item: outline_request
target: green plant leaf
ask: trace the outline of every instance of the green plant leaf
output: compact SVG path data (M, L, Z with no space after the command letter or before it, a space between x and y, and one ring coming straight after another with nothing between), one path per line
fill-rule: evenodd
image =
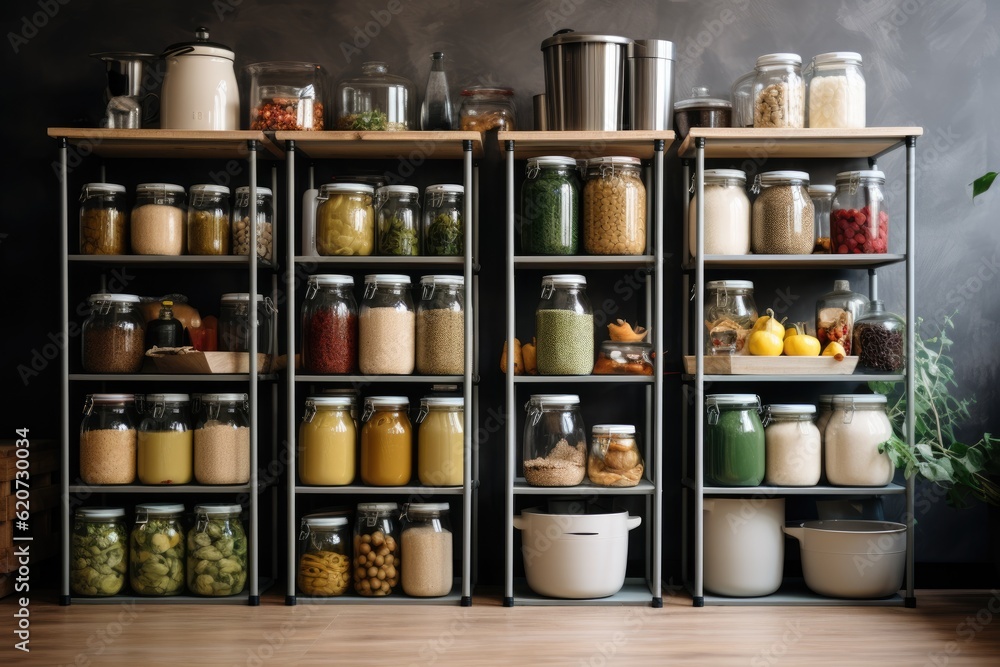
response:
M973 192L973 199L978 196L986 192L992 185L998 174L997 172L989 172L975 180L972 184Z

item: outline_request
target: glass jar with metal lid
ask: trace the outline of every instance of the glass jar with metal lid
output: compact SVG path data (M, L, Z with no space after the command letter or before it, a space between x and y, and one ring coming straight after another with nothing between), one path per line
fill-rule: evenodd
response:
M374 486L400 486L409 483L412 476L412 449L413 439L412 426L408 415L409 399L404 396L371 396L365 398L362 416L360 467L360 475L363 483Z
M704 251L706 255L744 255L750 253L751 209L746 190L746 174L740 170L724 169L709 169L704 171ZM691 198L688 211L688 230L689 250L692 257L697 256L697 200L692 180Z
M832 396L832 413L826 427L824 440L825 470L829 484L837 486L861 486L884 487L892 481L895 469L887 453L879 451L879 447L893 435L892 425L886 413L887 400L883 394L847 394Z
M135 423L134 394L87 394L80 429L79 453L81 481L89 485L126 484L134 483L136 474L137 434Z
M354 565L353 572L354 589L357 594L368 597L390 595L398 585L401 568L398 517L399 508L396 502L376 502L374 503L360 503L357 507L353 538Z
M401 564L400 581L403 593L416 597L440 597L448 594L453 588L453 541L449 523L449 503L408 503L403 506L400 535Z
M146 255L182 255L186 249L185 237L186 233L185 192L183 186L167 183L144 183L136 186L136 199L130 215L130 241L133 254Z
M79 221L80 227L80 253L86 255L122 255L128 252L127 236L128 232L128 218L125 200L125 187L117 184L103 183L88 183L82 187L80 197Z
M375 131L400 131L420 129L416 88L412 81L389 73L387 63L379 61L369 61L362 64L361 75L338 82L337 90L337 115L336 130Z
M798 54L784 53L776 53L759 56L756 60L754 90L754 117L753 128L801 128L805 126L805 86L801 71L801 58Z
M585 276L573 274L558 274L543 276L541 295L536 311L536 347L537 367L539 375L590 375L594 365L594 325L592 308L586 292L587 281Z
M433 375L463 375L465 368L465 310L464 277L448 275L428 275L420 277L421 296L416 305L415 369L418 374Z
M193 436L190 426L190 398L188 394L147 394L141 398L140 411L142 418L139 424L137 440L137 469L139 482L149 485L177 485L191 483L193 476Z
M248 483L250 478L250 433L248 396L244 393L201 394L199 402L201 408L193 432L193 445L194 457L193 470L196 481L202 484L220 485Z
M587 172L583 196L583 245L586 253L600 255L640 255L646 251L646 193L641 177L641 162L638 158L614 156L589 159L587 163Z
M319 254L325 256L367 256L374 253L376 232L375 228L374 187L360 183L325 183L320 187L317 199L319 203L316 212L316 249Z
M418 187L403 185L388 185L376 189L378 254L392 256L417 256L421 254L421 213Z
M831 252L841 254L857 254L862 253L879 254L888 253L889 214L886 206L884 192L885 174L878 170L859 170L838 173L836 177L836 190L831 205L830 227L831 235Z
M423 254L437 256L463 256L465 247L464 204L464 186L455 184L436 184L425 187L424 201L422 239Z
M413 373L415 362L415 339L416 331L414 307L410 291L410 279L407 275L391 274L370 274L365 276L365 289L359 313L359 366L361 373L368 375L407 375Z
M304 485L329 486L350 485L355 480L356 464L357 428L351 413L352 400L351 396L325 395L308 397L305 402L305 409L298 433L298 469L300 483Z
M705 350L707 354L737 354L744 353L746 340L758 316L758 312L753 297L753 282L744 280L716 280L707 282L705 294L704 317L706 325Z
M250 314L250 295L246 293L226 293L221 296L219 326L219 349L232 352L249 352L251 331ZM277 310L270 298L260 294L255 295L257 355L273 355L274 317Z
M815 240L813 253L831 253L830 215L833 196L836 189L834 185L816 184L808 186L807 191L814 207L814 220Z
M531 396L525 407L527 414L525 421L523 437L523 469L525 480L529 485L536 486L557 487L574 486L582 482L586 474L587 450L587 434L580 408L580 396L567 394L537 394Z
M356 372L358 365L358 308L353 294L354 280L351 275L327 274L309 275L302 310L302 363L304 372L330 374L346 374Z
M759 193L753 203L751 228L752 250L755 254L810 254L815 244L814 217L814 207L808 192L809 174L799 171L775 171L758 174L753 191Z
M516 131L516 112L514 102L514 90L508 87L492 86L471 86L461 91L462 100L459 111L460 130L465 131L485 132L493 130L506 131Z
M211 184L199 184L190 186L187 216L187 250L190 255L229 255L231 230L230 222L229 187Z
M90 295L88 299L91 311L81 328L81 362L83 370L90 373L136 373L141 370L145 353L145 322L139 307L140 299L137 295L103 293Z
M75 510L73 529L70 539L69 586L72 593L76 595L95 597L106 597L115 595L121 591L125 584L128 567L128 532L124 521L125 512L123 508L113 507L88 507Z
M256 187L256 238L255 243L257 258L268 265L273 262L274 231L272 189L264 187ZM250 254L251 243L250 239L251 205L249 185L236 188L232 224L232 254L246 256Z
M765 445L766 449L765 483L769 485L794 487L813 486L820 482L822 467L822 453L820 433L813 421L817 406L809 404L773 404L766 407L764 422Z
M416 421L419 426L418 431L417 464L419 481L426 486L461 486L464 480L464 456L465 448L464 425L464 397L432 397L428 396L420 399L420 409Z
M862 128L866 126L866 84L862 66L862 57L858 52L833 52L816 55L803 72L807 90L808 128Z
M592 426L590 445L587 462L587 474L590 481L600 486L615 487L635 487L642 478L644 470L644 461L637 442L635 425L626 424L602 424Z
M347 590L352 578L352 569L353 551L351 544L351 530L347 516L332 516L324 514L311 514L302 517L299 536L299 555L296 581L299 591L303 595L316 597L333 597L343 595Z
M180 503L144 503L136 506L135 522L129 540L130 583L133 593L146 596L170 596L182 594L185 589L186 542L184 530L181 524L181 517L184 511L184 505Z
M237 595L242 592L246 584L248 565L248 548L247 537L240 517L242 509L238 504L205 503L196 505L194 510L195 524L187 533L187 586L190 593L198 596L220 597Z
M759 397L752 394L717 394L705 396L706 420L704 431L704 480L707 485L732 487L757 486L764 480L766 451L764 427L760 419L761 407Z
M522 253L532 255L573 255L578 253L580 191L578 167L575 159L562 156L543 156L527 160L526 175L521 192L520 244Z

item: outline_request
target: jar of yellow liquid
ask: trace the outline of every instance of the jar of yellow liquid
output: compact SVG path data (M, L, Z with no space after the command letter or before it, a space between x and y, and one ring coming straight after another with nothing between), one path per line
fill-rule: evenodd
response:
M409 401L406 396L373 396L365 398L362 416L361 445L361 478L363 483L375 486L394 486L408 484L412 474L412 428L407 412Z
M421 399L420 410L416 421L419 425L417 458L418 466L418 476L421 483L428 486L458 486L463 483L464 475L464 399L460 397L426 397Z
M352 397L348 396L328 396L312 396L306 399L304 416L299 429L298 467L300 483L304 485L335 486L349 485L354 481L356 465L356 426L351 414Z
M141 410L142 416L137 433L137 470L140 483L148 485L177 485L191 483L193 476L193 436L190 427L189 394L146 394L142 401Z

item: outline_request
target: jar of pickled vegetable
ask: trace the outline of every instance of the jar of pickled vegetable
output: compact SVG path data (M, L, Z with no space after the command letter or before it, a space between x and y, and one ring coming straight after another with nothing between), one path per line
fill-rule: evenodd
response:
M404 185L389 185L378 188L376 192L378 254L392 256L420 256L421 215L419 200L419 191L417 187Z
M127 211L125 203L125 187L117 184L103 183L90 183L84 185L81 190L79 218L80 226L80 253L87 255L121 255L128 253L127 234Z
M586 180L583 195L583 225L584 248L587 253L598 255L640 255L646 251L646 192L640 175L641 160L631 157L601 157L588 160Z
M539 375L590 375L594 366L594 335L593 312L586 290L586 276L571 274L543 276L541 298L536 309L537 367Z
M142 400L142 419L138 428L137 466L139 482L149 485L178 485L191 483L193 476L193 437L190 425L190 399L188 394L146 394Z
M182 594L185 588L185 537L181 522L184 505L179 503L145 503L136 506L135 522L130 539L130 586L135 594L151 596L170 596Z
M241 507L237 504L198 504L194 508L195 526L187 533L187 586L190 593L194 595L216 597L236 595L242 592L246 584L248 565L246 532L240 519Z
M105 597L112 596L120 592L124 586L128 567L128 554L127 550L128 534L125 524L123 508L102 507L79 508L75 511L73 532L71 536L69 581L71 593L82 596Z
M306 399L303 418L299 428L298 465L300 483L304 485L339 486L351 484L355 480L357 432L355 422L350 412L352 401L350 396L314 396Z
M579 199L579 182L576 159L553 155L528 159L526 175L521 194L520 244L523 254L552 255L573 255L578 253Z
M231 228L230 224L229 187L211 184L200 184L189 187L189 203L187 213L187 250L190 255L229 255Z
M424 195L423 232L423 254L437 256L464 256L464 186L453 184L438 184L425 187Z
M525 421L523 437L523 469L525 480L531 486L557 487L574 486L582 482L586 474L587 448L587 437L580 407L580 396L567 394L537 394L531 396L525 407L527 414Z
M198 483L212 485L247 484L250 478L250 430L248 397L246 393L216 393L201 395L199 403L201 407L200 413L194 422L193 441L194 460L193 469L195 479Z
M508 87L480 86L472 86L461 91L462 100L459 112L461 131L487 132L491 130L512 131L516 130L516 111L513 98L514 90Z
M449 507L448 503L409 503L404 506L401 518L401 584L404 594L416 597L440 597L448 594L453 588L453 541L448 519Z
M358 320L359 366L361 373L368 375L407 375L413 372L415 364L415 339L416 329L414 307L410 291L410 277L398 274L370 274L365 276L365 289Z
M706 412L706 422L704 432L704 480L706 485L732 487L758 486L765 478L765 453L766 449L764 428L760 418L761 407L759 398L752 394L717 394L707 396L705 400Z
M465 449L464 426L464 399L460 397L423 397L420 402L420 411L416 420L419 426L417 459L418 467L418 477L421 483L427 486L461 486L464 479L464 453Z
M404 396L373 396L365 398L362 416L360 468L362 483L374 486L398 486L408 484L412 475L412 427L407 412L410 400Z
M429 275L420 277L421 296L416 307L415 369L418 374L433 375L462 375L465 369L465 355L464 276Z
M141 370L145 353L145 322L138 305L140 301L138 295L101 293L89 295L90 314L81 327L81 363L84 371L91 373L136 373Z
M353 552L354 560L353 579L355 592L366 597L390 595L398 584L401 564L398 528L398 504L393 502L361 503L357 507L353 538Z
M129 484L134 482L136 474L137 431L135 423L133 394L88 394L85 402L84 417L81 423L79 450L81 480L87 485Z
M595 485L610 487L635 487L642 478L644 470L644 461L637 442L635 426L630 424L604 424L593 426L587 462L588 479Z
M374 187L359 183L328 183L321 186L318 197L319 203L316 214L316 248L319 254L325 256L367 256L373 254L375 246L375 230Z
M304 372L330 374L346 374L356 372L358 365L358 308L353 294L354 280L351 275L327 274L309 276L302 308L302 363Z
M353 552L351 545L351 532L347 516L331 516L323 514L312 514L302 517L299 538L299 556L296 582L300 593L307 596L322 597L342 596L346 592L351 579Z

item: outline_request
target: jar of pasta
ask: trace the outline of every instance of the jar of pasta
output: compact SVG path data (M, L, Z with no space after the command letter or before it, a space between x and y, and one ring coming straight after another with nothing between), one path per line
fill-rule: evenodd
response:
M334 597L345 593L351 580L351 563L353 556L351 545L351 532L347 516L333 516L318 514L310 514L302 518L299 536L299 556L296 580L299 591L302 595L318 597Z
M460 397L423 397L420 402L420 411L416 420L419 426L417 459L418 467L418 477L421 483L428 486L458 486L463 484L464 476L464 452L465 448L464 427L464 399Z
M640 255L646 251L646 193L641 177L641 160L631 157L601 157L588 160L583 199L583 226L584 249L588 254L605 255Z
M117 184L103 183L87 183L81 189L79 218L80 226L80 253L87 255L121 255L128 253L127 234L127 211L125 203L125 187Z
M410 400L404 396L373 396L365 398L362 417L360 469L362 482L374 486L398 486L408 484L412 475L412 427L407 412Z
M136 506L135 522L130 539L130 586L135 594L151 596L170 596L182 594L185 588L185 534L180 520L185 506L180 503L144 503Z
M354 568L353 572L354 590L360 595L368 597L390 595L398 585L401 566L398 527L398 504L393 502L361 503L357 508L353 539Z
M326 395L307 397L302 421L299 427L298 458L299 481L302 485L341 486L350 484L355 480L357 431L351 412L352 399L348 396Z
M143 397L141 411L143 416L138 428L137 466L139 482L149 485L174 485L189 484L193 478L193 438L190 426L190 399L188 394L148 394Z
M367 256L373 254L375 246L375 230L374 187L359 183L328 183L321 186L318 197L319 203L316 214L316 249L321 256Z

